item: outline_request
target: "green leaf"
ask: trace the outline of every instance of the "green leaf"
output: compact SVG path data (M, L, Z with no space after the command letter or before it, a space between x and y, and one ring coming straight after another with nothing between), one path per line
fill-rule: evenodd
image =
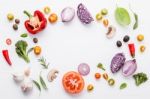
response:
M33 82L39 90L40 92L41 90L41 89L40 85L37 81L33 80L32 79Z
M135 13L134 12L135 23L133 27L134 31L138 26L138 15Z
M48 89L46 84L43 78L42 77L41 75L40 78L40 82L42 86L44 89Z
M22 34L19 36L24 38L29 36L28 35L27 33L26 33Z
M120 85L120 89L123 89L127 87L127 84L126 83L123 83Z
M30 48L27 52L27 55L31 52L33 51L34 47Z
M130 24L131 22L130 16L128 12L125 8L117 7L115 11L115 18L118 24L123 25L121 26L126 26Z

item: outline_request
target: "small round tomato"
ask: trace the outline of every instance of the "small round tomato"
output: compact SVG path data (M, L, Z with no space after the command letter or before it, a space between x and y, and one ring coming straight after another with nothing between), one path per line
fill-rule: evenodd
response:
M37 56L38 55L41 53L41 47L39 46L35 46L34 48L34 52Z
M9 37L7 40L6 38L6 43L7 45L11 45L12 43L11 39Z
M101 74L99 73L95 73L95 77L96 79L100 79L101 78Z
M48 19L50 23L54 23L58 20L58 16L54 13L52 13L48 18Z
M74 94L80 93L83 89L85 84L84 85L84 80L80 74L76 72L72 71L69 72L65 73L67 74L64 74L62 81L64 89L69 93Z

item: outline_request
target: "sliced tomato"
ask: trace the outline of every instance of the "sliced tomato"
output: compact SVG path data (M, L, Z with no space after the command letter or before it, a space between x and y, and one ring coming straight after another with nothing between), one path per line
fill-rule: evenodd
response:
M80 93L83 89L84 87L84 80L80 74L76 72L72 71L68 72L67 72L63 77L62 81L64 89L69 93L74 94Z

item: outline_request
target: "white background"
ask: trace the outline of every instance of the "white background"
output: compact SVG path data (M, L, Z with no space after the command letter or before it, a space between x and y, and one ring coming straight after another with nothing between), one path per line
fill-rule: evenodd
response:
M1 53L0 62L0 99L44 99L48 98L55 99L82 99L103 98L107 99L118 98L127 99L125 98L142 99L140 98L148 99L150 88L150 83L149 81L142 85L138 87L135 86L135 83L132 77L126 78L123 77L120 72L114 75L110 71L110 63L112 58L116 53L120 52L124 52L127 59L131 59L127 46L128 45L123 43L122 49L115 46L115 42L122 39L124 35L128 34L131 38L130 42L134 42L136 46L136 56L138 67L137 72L146 72L150 77L149 70L150 60L149 49L150 44L149 33L149 26L150 22L149 20L150 16L149 11L150 8L148 0L0 0L0 41L1 45L0 49L8 49L13 64L11 69L7 64ZM16 41L21 39L20 34L27 32L23 24L27 17L23 14L23 10L27 10L31 12L38 9L41 10L46 6L50 6L52 11L58 14L59 18L58 23L51 25L53 24L48 23L47 28L42 32L36 35L31 35L25 39L29 44L29 48L35 46L32 41L32 37L37 37L39 40L38 46L39 44L42 48L42 52L41 56L44 56L50 63L49 70L43 70L43 76L48 86L49 90L47 91L42 90L40 97L38 89L34 86L33 92L27 95L22 93L20 87L12 79L11 73L15 71L22 71L29 66L31 69L31 74L30 78L37 80L39 73L42 69L37 60L40 56L35 56L33 52L30 55L31 62L28 64L24 62L24 60L20 59L15 52L15 45ZM105 34L106 30L102 24L95 21L91 24L86 26L81 23L76 16L72 22L68 24L64 24L61 22L60 15L62 9L67 6L70 6L76 9L78 4L82 2L88 8L94 18L97 12L99 12L102 8L106 8L110 11L107 17L112 25L116 26L117 30L116 36L110 40L107 39ZM85 81L85 86L89 84L94 84L94 90L90 93L86 91L86 87L80 95L72 96L65 92L62 86L62 77L65 72L72 70L77 71L77 65L83 62L87 63L91 66L91 71L88 76L84 77ZM134 17L132 16L132 24L128 27L122 27L118 25L114 19L114 11L116 7L116 3L117 4L128 9L130 4L132 8L139 16L139 28L133 32L132 28L134 21ZM115 87L110 87L105 80L102 79L97 82L94 78L94 72L102 72L95 66L101 61L105 66L110 77L114 78L116 81ZM14 13L15 17L21 19L21 24L19 25L19 29L16 33L12 28L12 24L15 22L8 22L6 15L10 12ZM57 68L60 72L57 78L53 83L49 83L46 78L48 71L53 68ZM140 33L145 34L145 39L142 43L137 42L136 37ZM145 53L141 54L138 49L141 44L146 45L146 49ZM123 82L128 83L128 87L124 90L119 90L119 85ZM13 42L12 46L7 46L5 42L6 38L11 38ZM129 15L132 15L131 11Z

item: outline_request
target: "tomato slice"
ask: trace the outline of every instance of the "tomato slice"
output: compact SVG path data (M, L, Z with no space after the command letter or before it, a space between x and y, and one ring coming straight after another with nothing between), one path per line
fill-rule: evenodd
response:
M74 94L80 93L83 89L84 87L84 80L80 74L76 72L72 71L69 71L71 72L66 72L68 73L64 74L62 81L64 89L69 93Z

